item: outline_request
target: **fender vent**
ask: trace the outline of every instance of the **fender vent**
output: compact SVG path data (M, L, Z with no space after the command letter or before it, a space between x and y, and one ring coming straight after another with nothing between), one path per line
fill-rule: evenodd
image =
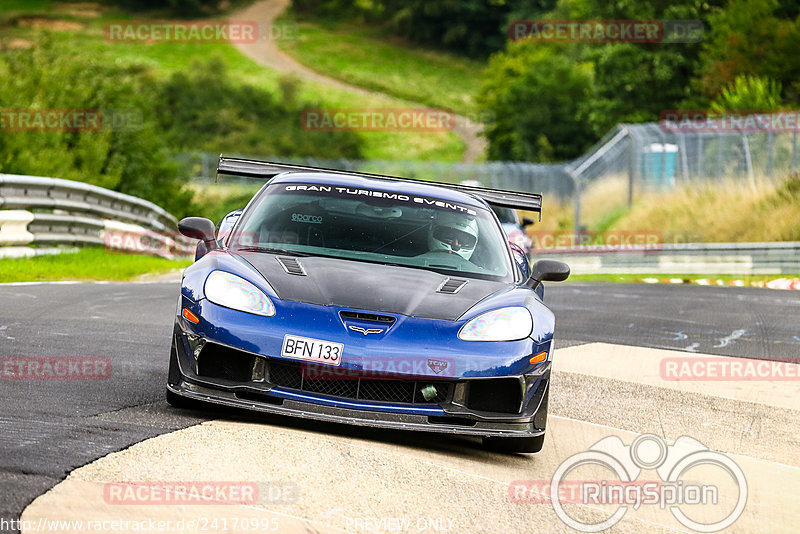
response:
M301 276L305 276L307 275L303 267L296 258L288 257L278 257L277 259L288 274Z
M466 279L447 278L437 290L437 292L441 293L450 294L455 294L465 286L468 282Z

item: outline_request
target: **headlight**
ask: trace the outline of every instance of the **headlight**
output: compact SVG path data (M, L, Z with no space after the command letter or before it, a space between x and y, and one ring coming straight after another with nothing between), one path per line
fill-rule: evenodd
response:
M275 307L268 297L254 285L241 277L223 271L215 270L207 278L204 287L204 292L207 299L215 304L236 310L263 316L275 316Z
M458 335L460 339L467 341L513 341L527 338L531 333L533 325L531 314L525 307L508 307L485 313L473 319L463 326Z

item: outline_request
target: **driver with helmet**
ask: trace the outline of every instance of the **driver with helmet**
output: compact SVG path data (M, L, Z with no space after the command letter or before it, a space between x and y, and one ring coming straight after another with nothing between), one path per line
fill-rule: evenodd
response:
M476 248L478 236L478 225L474 218L463 214L440 212L429 228L428 235L428 242L431 252L443 252L457 254L467 261L471 258Z

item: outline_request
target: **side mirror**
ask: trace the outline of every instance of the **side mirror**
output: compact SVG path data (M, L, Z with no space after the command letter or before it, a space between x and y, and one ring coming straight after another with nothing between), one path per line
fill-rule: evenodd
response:
M199 217L188 217L181 220L177 226L181 234L192 239L198 239L202 241L207 251L218 249L215 234L215 225L211 220Z
M543 281L564 281L570 276L570 267L565 263L554 260L543 259L535 262L532 268L532 273L527 283L528 286L535 289Z
M532 219L527 217L523 217L521 221L521 225L523 228L534 224L536 222Z

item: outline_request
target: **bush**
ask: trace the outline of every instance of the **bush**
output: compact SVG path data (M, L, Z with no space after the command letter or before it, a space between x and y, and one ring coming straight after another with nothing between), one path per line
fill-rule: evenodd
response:
M279 99L262 89L235 83L228 74L225 64L220 59L212 59L207 62L194 64L185 71L173 74L158 90L156 110L160 125L170 146L182 151L190 150L267 155L314 156L324 158L358 158L362 156L359 138L352 132L307 132L301 129L301 116L303 109L325 107L315 103L297 102L297 86L290 78L283 79L280 84L283 95Z
M576 157L589 147L594 138L588 120L587 102L591 96L592 78L591 67L550 54L547 50L523 44L511 45L507 53L494 55L485 74L480 99L483 107L497 119L486 127L486 136L490 143L488 158L498 160L521 160L541 162L569 159Z
M150 110L156 95L153 81L146 71L136 67L122 68L102 64L76 50L65 50L45 41L35 49L7 52L0 57L0 107L7 109L65 109L102 110L104 125L99 131L23 131L0 135L0 172L56 177L86 182L147 199L178 215L184 214L191 203L191 193L185 189ZM113 116L124 116L130 119L123 127L109 127L108 120Z
M386 0L358 1L354 0L292 0L292 8L296 13L321 19L374 21L383 25L390 31L414 42L447 50L470 57L484 57L504 47L507 33L507 26L513 7L524 16L529 16L546 6L554 5L554 0L517 0L513 3L501 0Z
M121 7L126 10L135 11L165 11L170 15L188 17L197 17L211 15L220 12L221 6L225 4L219 0L105 0L105 3Z

